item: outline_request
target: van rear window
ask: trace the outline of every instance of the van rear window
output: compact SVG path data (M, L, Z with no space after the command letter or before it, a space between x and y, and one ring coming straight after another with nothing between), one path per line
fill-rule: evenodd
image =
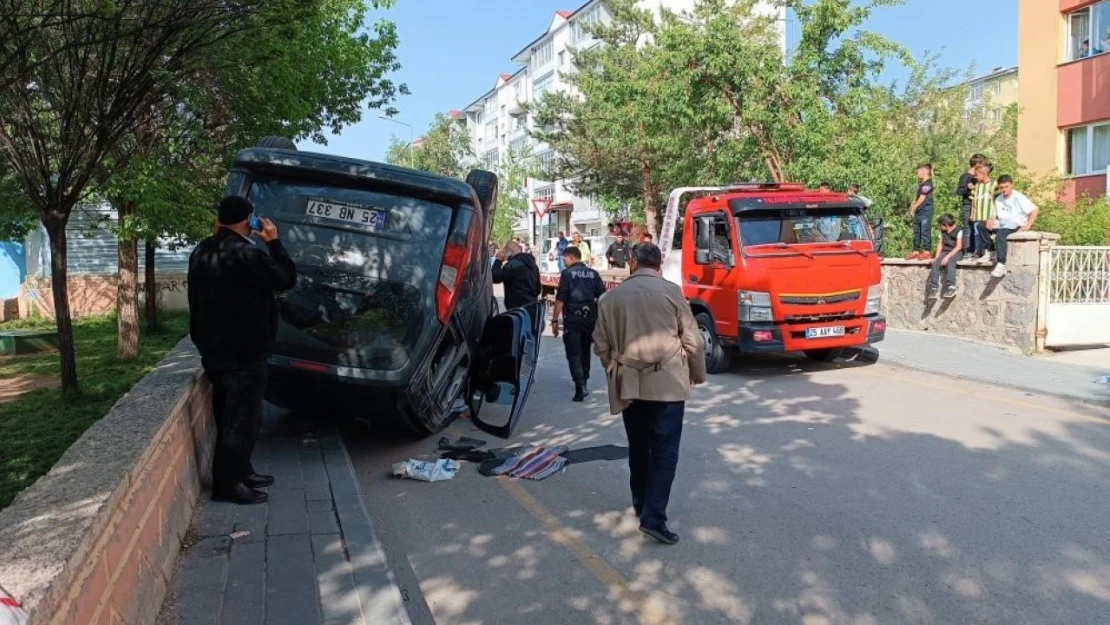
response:
M821 243L848 241L865 241L870 239L868 228L858 208L846 207L781 211L765 210L742 213L736 217L742 246L772 245L781 243L790 244Z

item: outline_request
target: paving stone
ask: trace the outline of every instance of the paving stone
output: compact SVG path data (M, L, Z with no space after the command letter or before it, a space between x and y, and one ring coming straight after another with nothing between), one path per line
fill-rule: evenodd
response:
M319 605L316 574L311 542L307 534L286 536L271 536L267 542L267 568L264 625L317 625L322 623Z
M317 582L319 588L321 608L325 623L363 623L361 606L350 563L346 558L342 539L337 536L313 536L312 542L316 568Z
M340 529L334 510L308 510L307 513L309 521L310 532L313 536L324 535L336 535L340 534Z
M225 591L227 596L221 617L221 625L262 625L265 608L266 546L264 542L251 542L243 543L236 541L232 547L228 569L228 580Z
M269 511L269 505L259 505L255 506L240 506L235 515L234 532L246 531L251 533L247 536L235 539L235 544L247 542L260 542L264 540L266 534Z
M199 515L196 527L197 534L201 537L212 537L225 536L231 532L234 525L234 517L236 513L235 506L225 502L205 501Z
M305 535L309 533L308 517L303 498L298 501L272 501L269 505L269 517L267 525L267 536L293 535Z
M334 511L334 504L330 496L329 498L314 500L311 499L306 502L306 508L308 511L321 510Z
M184 557L180 574L179 586L186 590L202 590L214 593L222 592L224 585L230 545L230 539L226 537L205 538L193 545Z

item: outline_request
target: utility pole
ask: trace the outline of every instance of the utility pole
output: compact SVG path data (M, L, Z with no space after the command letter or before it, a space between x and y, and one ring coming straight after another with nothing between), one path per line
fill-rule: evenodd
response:
M407 127L409 132L409 140L408 145L410 168L415 168L413 148L413 129L411 124L385 116L379 116L380 119L384 120Z

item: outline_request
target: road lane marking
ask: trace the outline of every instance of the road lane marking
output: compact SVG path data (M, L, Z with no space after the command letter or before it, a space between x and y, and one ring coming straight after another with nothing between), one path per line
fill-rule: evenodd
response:
M981 393L973 393L963 389L895 374L877 372L871 368L859 368L853 370L861 372L869 376L906 383L926 388L945 391L979 399L1007 404L1018 407L1051 413L1057 415L1110 426L1110 419L1094 416L1070 410L1043 405L1037 402L1021 401L1004 395ZM1027 392L1036 395L1035 391L1022 391L1014 388L1014 392ZM928 373L943 378L943 374ZM1042 395L1040 397L1053 397Z
M558 519L518 483L511 478L499 477L495 480L507 492L533 517L546 529L549 538L569 551L601 582L620 598L621 602L634 606L640 622L646 625L677 625L670 620L659 606L653 604L641 593L633 589L617 570L566 527L560 523Z

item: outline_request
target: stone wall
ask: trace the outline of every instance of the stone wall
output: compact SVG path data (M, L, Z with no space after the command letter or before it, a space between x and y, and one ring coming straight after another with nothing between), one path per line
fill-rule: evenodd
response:
M165 596L184 534L190 525L202 488L208 484L214 434L209 407L210 388L199 370L199 359L187 338L64 454L53 468L0 512L0 585L22 602L30 615L30 625L148 625L154 623Z
M1027 232L1013 234L1009 240L1008 274L1003 278L993 278L990 273L994 266L960 262L957 274L959 293L954 299L925 300L925 288L932 261L911 261L888 259L883 261L884 311L889 327L932 332L1004 345L1029 353L1036 351L1039 312L1039 287L1042 280L1041 257L1059 237L1048 233Z
M117 280L115 275L76 275L69 277L69 298L72 316L78 317L110 314L116 309L117 291ZM50 277L40 276L29 276L19 289L19 315L24 318L36 314L52 318L54 309ZM188 310L186 274L157 274L157 294L160 308L164 310ZM145 301L145 284L140 276L140 302Z

